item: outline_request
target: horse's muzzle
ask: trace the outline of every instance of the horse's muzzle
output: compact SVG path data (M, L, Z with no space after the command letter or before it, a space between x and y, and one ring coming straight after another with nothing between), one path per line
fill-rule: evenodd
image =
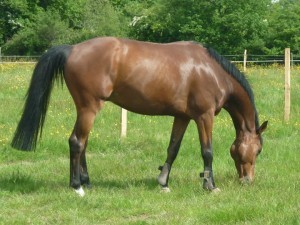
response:
M249 176L245 176L241 178L240 179L241 184L248 185L249 185L253 182L253 178L252 178Z

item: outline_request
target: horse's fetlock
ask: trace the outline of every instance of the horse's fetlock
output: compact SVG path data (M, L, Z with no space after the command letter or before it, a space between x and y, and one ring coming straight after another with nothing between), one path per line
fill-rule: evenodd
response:
M89 177L88 174L81 174L80 176L80 180L82 185L86 184L89 185L90 183Z
M72 180L70 184L70 187L75 188L73 189L77 189L80 188L81 184L81 182L77 180Z
M160 166L159 169L160 171L161 169L161 172L158 177L157 179L159 184L164 187L168 185L168 181L171 168L171 166L167 163L165 163L164 166Z
M200 173L200 178L204 179L203 180L203 188L206 190L210 190L210 191L216 188L215 185L213 174L213 171L211 169L207 168L205 168L204 172Z
M205 178L203 182L203 187L205 190L209 190L211 191L216 188L212 179L213 178Z

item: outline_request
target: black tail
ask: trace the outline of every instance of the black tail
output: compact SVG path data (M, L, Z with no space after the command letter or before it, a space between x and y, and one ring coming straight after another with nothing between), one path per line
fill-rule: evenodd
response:
M44 124L46 113L54 81L60 78L63 82L64 66L71 51L72 47L68 45L64 45L62 46L54 47L47 51L40 59L35 68L31 79L30 86L27 92L26 101L21 119L15 132L14 137L12 141L11 146L18 149L27 151L35 149L39 133L42 133L42 129Z

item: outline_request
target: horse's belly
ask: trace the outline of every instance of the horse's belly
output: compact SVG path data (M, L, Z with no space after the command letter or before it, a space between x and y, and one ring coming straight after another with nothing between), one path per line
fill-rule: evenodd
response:
M155 95L145 95L136 90L128 90L127 88L126 92L122 91L123 92L114 91L110 97L107 100L112 102L117 105L123 108L136 113L147 115L174 115L179 113L183 113L179 103L175 101L166 93L159 96Z

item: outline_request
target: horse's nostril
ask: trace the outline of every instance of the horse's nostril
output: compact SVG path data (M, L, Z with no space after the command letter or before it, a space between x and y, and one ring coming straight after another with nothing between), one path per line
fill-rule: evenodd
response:
M252 183L253 179L252 178L248 176L243 176L245 177L241 178L240 179L241 184L246 185L248 185Z

